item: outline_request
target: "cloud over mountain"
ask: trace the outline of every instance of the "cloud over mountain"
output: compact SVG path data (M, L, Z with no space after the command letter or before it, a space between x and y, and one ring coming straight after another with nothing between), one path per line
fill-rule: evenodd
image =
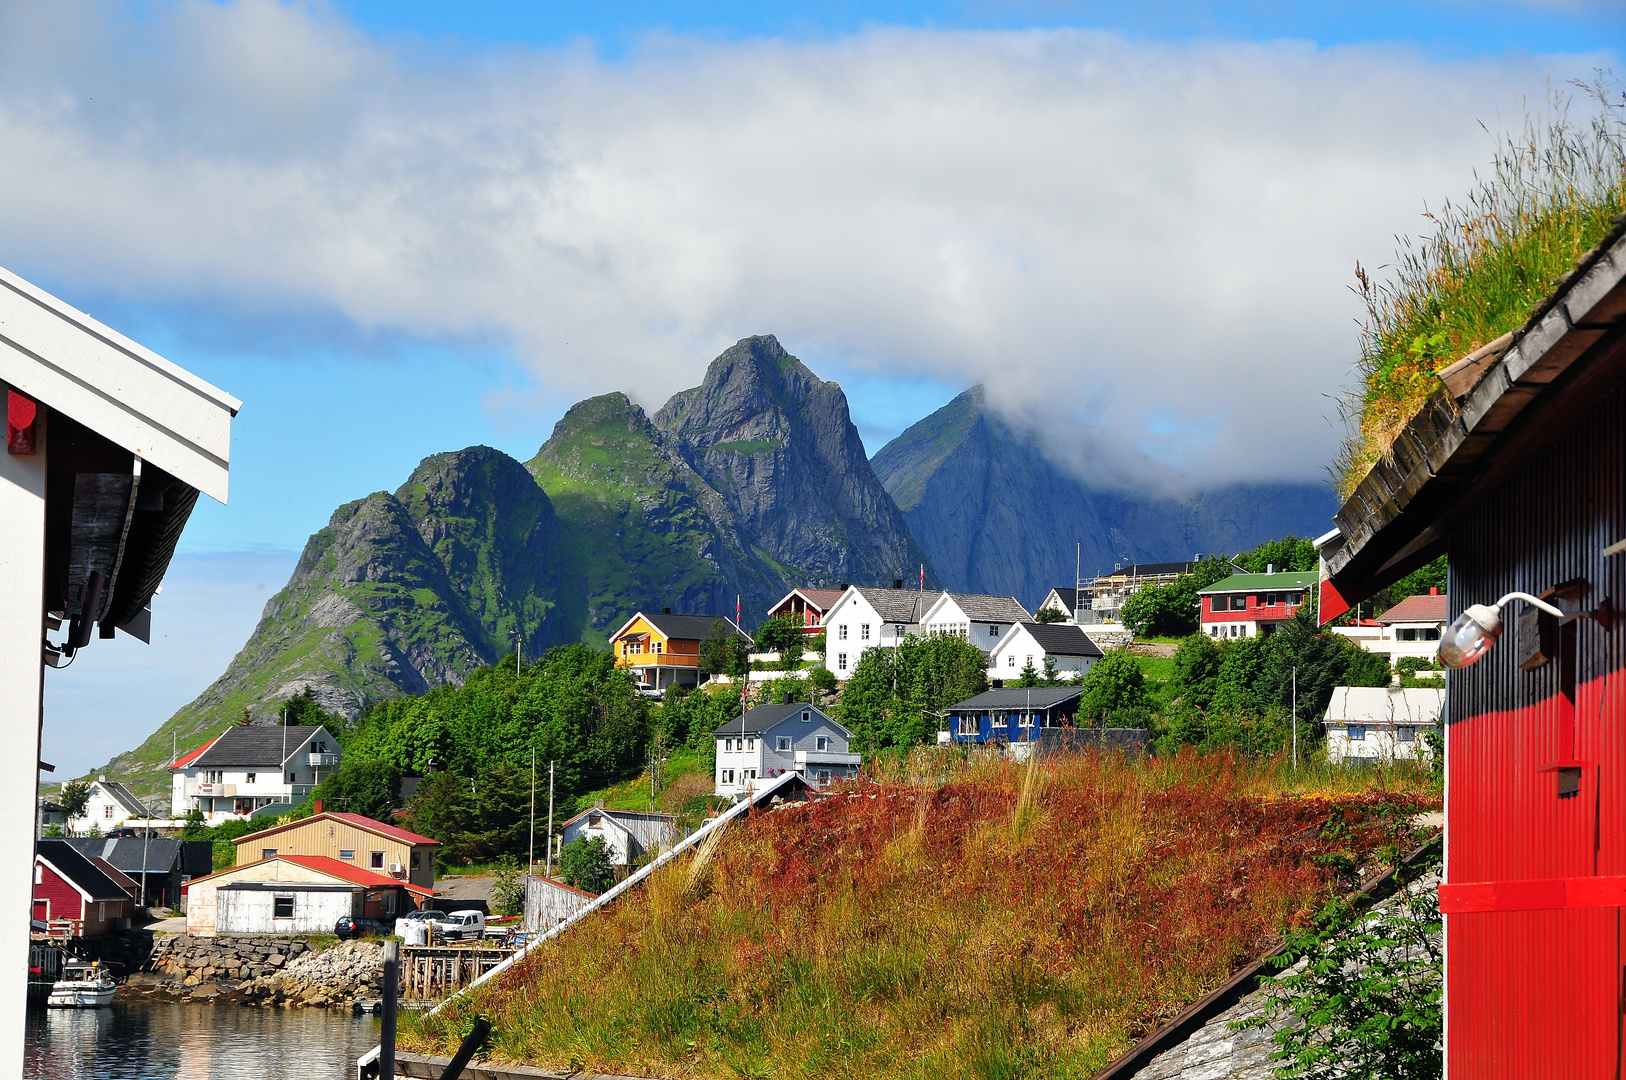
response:
M432 338L505 340L545 384L566 395L621 389L649 407L697 379L703 359L743 335L773 330L807 356L837 358L854 368L985 383L991 405L1022 416L1096 427L1125 447L1213 479L1313 477L1333 446L1324 394L1344 380L1354 355L1356 303L1346 290L1355 260L1381 261L1430 200L1460 192L1491 147L1476 121L1510 120L1549 78L1587 71L1599 58L1517 57L1445 64L1403 49L1222 42L1164 45L1081 31L965 32L877 29L834 40L717 42L655 36L614 62L581 50L461 50L427 42L371 40L323 5L186 2L134 10L66 2L0 9L0 263L143 303L205 305L262 316L320 311L369 327Z

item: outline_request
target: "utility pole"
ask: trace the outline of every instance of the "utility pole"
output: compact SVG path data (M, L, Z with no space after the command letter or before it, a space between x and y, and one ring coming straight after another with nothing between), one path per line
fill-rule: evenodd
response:
M545 875L551 878L551 862L553 849L552 834L554 803L554 777L555 763L550 761L549 803L548 816L548 824L546 841L546 862Z
M530 797L529 838L528 856L526 877L530 878L533 874L534 860L534 834L536 791L536 751L533 745L532 759Z
M1297 669L1295 665L1292 674L1292 715L1293 737L1292 741L1293 755L1293 766L1296 773L1298 767L1298 745L1296 707L1297 700L1296 687L1296 679Z

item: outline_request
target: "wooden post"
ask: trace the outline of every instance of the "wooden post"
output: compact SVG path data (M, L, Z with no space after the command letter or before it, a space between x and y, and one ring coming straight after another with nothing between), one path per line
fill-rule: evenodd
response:
M399 970L399 942L392 939L385 942L383 960L382 1009L383 1013L380 1038L380 1080L395 1080L396 1025Z
M48 409L40 404L34 426L33 454L11 453L9 446L0 450L0 689L0 757L12 770L11 779L0 785L0 1076L19 1077L24 1071L24 1045L28 974L29 921L32 917L33 864L41 725L42 720L47 436ZM8 401L7 386L0 382L0 402Z

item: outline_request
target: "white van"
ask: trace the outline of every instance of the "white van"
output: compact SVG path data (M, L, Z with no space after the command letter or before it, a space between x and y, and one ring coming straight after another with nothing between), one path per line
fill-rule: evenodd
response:
M445 939L481 939L485 932L485 915L477 910L459 910L443 916L434 923Z

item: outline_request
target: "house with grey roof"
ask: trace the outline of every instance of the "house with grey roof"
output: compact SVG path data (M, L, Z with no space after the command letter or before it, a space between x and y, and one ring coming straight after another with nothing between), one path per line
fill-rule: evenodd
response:
M1044 728L1071 726L1078 709L1083 689L1074 687L1003 688L987 691L949 707L949 741L957 743L1018 743L1039 741Z
M194 877L206 876L212 872L212 844L208 841L184 841L174 837L141 836L112 838L71 838L63 841L86 858L99 859L136 882L144 905L151 906L173 907L179 904L182 885Z
M1072 623L1042 623L1021 620L1010 627L991 651L989 657L988 677L992 680L1016 680L1030 666L1036 672L1043 672L1047 661L1052 662L1058 678L1077 681L1105 654L1080 625Z
M920 634L922 617L942 594L936 591L905 589L900 578L894 581L892 588L849 586L825 614L826 644L825 665L840 681L849 678L863 653L875 646L897 647L909 634Z
M104 834L122 826L129 820L146 821L152 817L149 808L121 783L107 780L104 775L92 783L89 796L82 814L67 821L68 830L75 835L86 835L93 830Z
M1009 629L1017 623L1033 621L1034 616L1013 597L943 592L922 616L920 629L923 635L942 634L957 636L972 643L985 653L990 653Z
M282 814L310 796L315 786L338 770L343 754L338 742L324 726L291 726L242 725L228 728L215 739L185 755L172 764L172 817L182 818L198 809L211 826L236 818Z
M792 772L800 774L810 786L821 787L854 777L861 762L860 755L851 751L852 733L816 706L801 701L760 705L716 728L715 795L733 799L761 786L761 782Z
M663 813L607 809L600 805L596 805L566 820L561 828L561 848L578 840L603 839L613 866L630 867L656 855L663 848L675 843L682 835L675 815Z

